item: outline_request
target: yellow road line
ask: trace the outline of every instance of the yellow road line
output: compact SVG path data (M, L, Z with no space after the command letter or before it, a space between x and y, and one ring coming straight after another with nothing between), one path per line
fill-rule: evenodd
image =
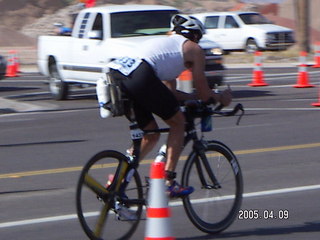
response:
M244 150L234 151L235 155L250 154L257 153L272 152L281 151L294 150L303 149L320 147L320 143L312 143L308 144L293 145L285 146L273 147L267 148L263 148L248 150Z
M33 171L18 172L14 173L0 174L0 179L12 178L16 178L30 176L43 175L60 173L64 173L82 171L82 166L78 166L76 167L61 168ZM302 149L315 148L320 147L320 142L318 143L303 144L297 145L292 145L275 147L265 148L252 149L246 150L242 150L234 151L235 155L241 155L258 153L273 152L282 151L295 150ZM144 165L145 164L150 164L153 160L151 159L147 159L149 160L143 160L140 164ZM106 164L105 168L106 167L115 167L115 165L113 164ZM180 160L186 160L188 156L182 156L181 155Z

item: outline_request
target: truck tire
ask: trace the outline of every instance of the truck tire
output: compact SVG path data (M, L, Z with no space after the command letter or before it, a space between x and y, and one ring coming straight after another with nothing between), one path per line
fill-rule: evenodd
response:
M56 63L54 62L55 63L51 63L49 67L50 75L49 84L49 88L52 95L55 100L63 100L67 99L69 88L68 84L61 79Z
M0 55L0 80L4 79L6 74L6 66L7 68L6 59L2 56Z
M246 43L245 50L248 53L253 53L257 51L258 49L259 51L257 44L255 40L251 38L252 39L248 39Z

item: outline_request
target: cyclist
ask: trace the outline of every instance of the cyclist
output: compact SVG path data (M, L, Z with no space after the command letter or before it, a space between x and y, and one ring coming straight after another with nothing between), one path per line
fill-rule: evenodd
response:
M122 90L133 103L133 107L138 125L143 130L157 129L158 127L153 114L159 115L170 128L167 141L166 163L165 170L168 188L169 197L183 197L193 192L193 187L189 186L181 186L175 181L176 175L175 169L182 149L184 136L185 124L184 114L180 111L179 101L198 99L215 103L219 103L225 106L229 105L232 99L230 90L225 90L219 94L212 91L209 87L204 73L205 63L205 57L203 52L198 43L204 33L204 27L199 20L187 15L179 14L172 17L172 22L173 28L170 36L148 40L144 42L138 52L140 57L132 56L128 56L117 59L108 64L112 77L121 81L121 86ZM186 69L191 69L196 90L195 93L189 94L176 90L176 79L181 72ZM141 149L141 159L155 146L161 134L148 134L143 137Z

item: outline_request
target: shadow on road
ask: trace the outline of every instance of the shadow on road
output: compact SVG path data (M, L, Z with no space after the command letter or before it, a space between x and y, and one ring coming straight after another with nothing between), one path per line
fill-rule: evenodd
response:
M251 90L234 90L236 91L232 91L233 98L238 98L261 97L272 96L276 96L270 92L272 91Z
M290 235L288 234L298 233L315 232L319 232L320 226L320 221L318 222L305 222L305 223L301 225L285 226L284 227L278 226L280 227L260 228L250 229L242 231L235 231L225 232L215 235L209 235L199 236L188 238L175 238L178 240L189 240L212 239L233 239L242 237L257 236L257 239L259 236Z
M40 145L57 144L75 143L84 142L87 140L64 140L62 141L52 141L38 142L22 143L6 144L0 145L0 147L16 147L23 146Z

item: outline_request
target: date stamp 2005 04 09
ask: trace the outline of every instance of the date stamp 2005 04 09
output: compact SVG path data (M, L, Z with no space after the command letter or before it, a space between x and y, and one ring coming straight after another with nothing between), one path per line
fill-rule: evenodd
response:
M285 210L268 210L250 209L247 209L243 210L239 210L238 219L241 220L256 220L260 219L267 220L275 219L282 220L288 220L289 218L289 210L283 209Z

